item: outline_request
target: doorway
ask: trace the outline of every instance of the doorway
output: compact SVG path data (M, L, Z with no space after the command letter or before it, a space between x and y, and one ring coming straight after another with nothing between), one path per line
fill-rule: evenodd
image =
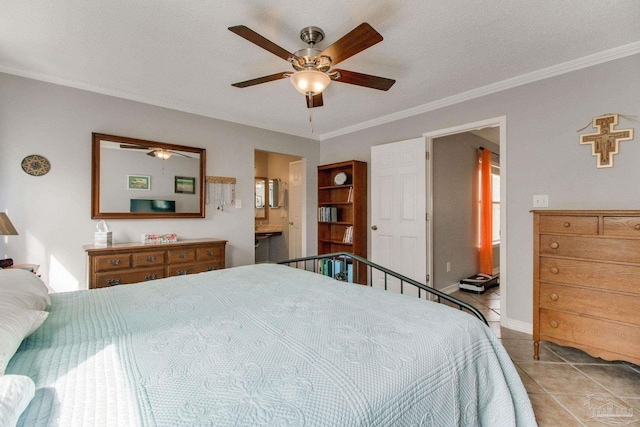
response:
M298 182L292 183L290 177L290 163L304 164L304 159L298 156L255 150L254 155L254 177L256 177L255 218L255 263L277 262L290 258L291 248L300 248L302 244L301 239L305 225L300 219L303 202L299 189L300 185L304 190L304 173L297 173ZM292 217L297 218L298 224L293 233L290 224ZM295 188L291 192L293 183Z
M469 133L476 137L487 137L486 133L493 133L497 138L498 147L493 147L500 159L499 171L500 175L499 205L500 217L500 228L502 232L499 241L498 256L494 255L499 261L500 287L500 304L502 316L500 318L502 326L507 326L507 302L508 286L507 263L507 235L506 231L507 217L506 188L506 147L506 116L499 117L423 134L427 139L427 150L430 154L434 154L434 143L438 144L437 139L450 138L449 142L455 139L455 135ZM427 199L427 211L429 220L427 230L429 246L428 270L435 273L433 285L439 280L437 276L439 271L446 276L448 270L453 270L455 266L445 259L438 259L438 239L442 240L435 228L435 222L447 214L434 206L434 182L435 162L437 162L437 154L428 162ZM445 280L435 287L447 291L452 291L456 290L452 284L447 285ZM455 209L456 205L454 201L449 207ZM468 224L472 229L475 224Z

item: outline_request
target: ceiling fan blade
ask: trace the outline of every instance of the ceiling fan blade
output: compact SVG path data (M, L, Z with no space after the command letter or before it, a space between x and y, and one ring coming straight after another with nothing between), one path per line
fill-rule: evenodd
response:
M294 55L247 27L243 25L239 25L227 28L231 31L247 40L285 60L287 60Z
M185 154L183 154L182 153L175 151L171 151L171 153L177 155L192 159L196 158Z
M311 101L308 96L304 98L306 99L307 108L312 108L319 107L323 106L323 100L322 93L315 95L312 96Z
M278 73L253 79L245 81L232 84L235 87L242 88L269 82L276 80L282 79L288 77L287 72Z
M331 57L333 66L360 52L382 41L383 37L367 23L363 23L324 50L319 54Z
M396 80L366 74L349 71L347 70L336 69L331 71L331 73L338 72L340 76L333 79L337 82L341 82L366 87L386 91L390 89Z

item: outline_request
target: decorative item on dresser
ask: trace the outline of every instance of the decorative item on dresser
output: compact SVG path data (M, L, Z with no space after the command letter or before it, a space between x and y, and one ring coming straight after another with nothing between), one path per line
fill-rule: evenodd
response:
M640 316L637 311L640 306L640 210L534 210L534 303L533 322L534 358L538 359L539 340L550 341L560 345L578 348L594 356L609 360L624 360L640 365Z
M342 162L318 166L318 255L338 252L349 252L364 258L367 256L367 162L351 160ZM367 284L367 274L366 267L362 264L358 264L357 271L352 272L353 281L362 284Z
M107 247L98 247L91 245L82 247L88 254L88 279L89 289L141 282L173 276L197 273L225 268L225 247L227 240L211 239L202 239L183 240L175 243L159 244L149 244L131 243L117 244Z

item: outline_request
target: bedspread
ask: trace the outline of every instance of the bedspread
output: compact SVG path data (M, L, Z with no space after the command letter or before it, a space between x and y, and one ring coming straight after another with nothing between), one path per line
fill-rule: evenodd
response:
M8 366L7 373L28 375L36 381L36 396L20 419L20 425L191 426L485 426L536 425L525 389L508 355L488 327L472 316L440 304L352 284L281 265L261 264L104 289L53 294L50 316L43 326L25 341Z

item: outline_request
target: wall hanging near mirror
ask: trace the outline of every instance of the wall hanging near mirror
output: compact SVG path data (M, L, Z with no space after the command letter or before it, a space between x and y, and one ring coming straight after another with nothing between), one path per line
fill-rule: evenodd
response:
M235 190L236 178L231 177L211 176L207 176L206 181L207 185L206 190L206 205L213 204L217 210L223 211L225 205L235 205Z
M618 114L609 114L594 118L592 126L598 130L598 132L579 136L581 145L591 144L592 154L597 157L597 168L613 167L613 155L619 153L619 141L633 140L633 128L628 129L616 130L614 128L618 123Z
M45 157L38 155L33 154L26 157L22 160L21 165L24 172L30 175L35 176L41 176L47 174L50 170L51 166L49 161Z

